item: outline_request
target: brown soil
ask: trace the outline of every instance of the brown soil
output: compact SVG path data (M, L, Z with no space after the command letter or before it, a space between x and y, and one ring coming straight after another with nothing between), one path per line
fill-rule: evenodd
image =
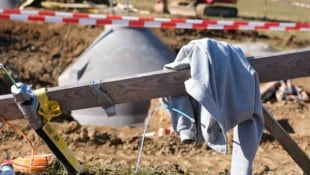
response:
M16 80L32 84L34 88L56 86L56 80L65 67L81 54L96 37L103 31L103 27L57 24L13 22L5 21L0 21L0 60L12 74ZM76 122L65 118L60 122L55 121L52 123L81 163L93 167L111 166L115 168L119 166L133 168L137 160L139 145L143 128L137 127L107 127L81 126ZM228 174L230 167L231 152L226 155L219 154L204 146L197 148L193 145L182 144L176 135L160 137L154 136L146 139L141 165L143 167L156 168L148 172L162 172L162 174ZM310 38L302 39L294 37L294 39L283 38L276 36L270 36L257 32L223 31L172 30L168 29L152 29L166 44L176 52L190 40L205 37L209 37L234 43L244 41L256 40L266 42L287 49L309 47ZM266 104L271 111L285 127L293 138L306 153L310 156L310 115L309 104L303 105L293 102L270 104ZM303 174L303 172L281 146L269 133L265 131L253 166L255 174ZM6 126L0 129L1 134L0 145L0 159L14 159L32 154L30 147L25 143L24 139ZM13 121L13 123L24 131L33 142L36 154L49 153L49 151L42 141L35 134L24 120ZM169 117L165 111L159 111L153 118L147 132L155 132L161 127L169 127L170 123ZM9 89L10 84L7 78L1 75L0 92L3 94L10 93ZM309 78L293 80L295 84L303 85L309 92L310 88ZM108 168L101 174L109 174L113 168ZM152 100L152 107L158 105L158 100ZM230 140L232 133L228 133ZM93 170L91 174L96 174ZM231 151L231 142L229 147ZM118 174L127 174L123 172Z

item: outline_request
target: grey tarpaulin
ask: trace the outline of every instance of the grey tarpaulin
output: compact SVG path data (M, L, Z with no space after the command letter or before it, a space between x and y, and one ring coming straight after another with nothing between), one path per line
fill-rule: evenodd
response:
M126 76L134 74L158 70L162 70L163 65L172 61L175 57L175 55L159 38L146 28L129 28L108 26L105 30L74 63L69 66L61 75L58 80L59 85L74 84L84 82L91 82L92 80ZM72 116L82 124L109 125L115 126L132 125L143 122L146 116L149 105L149 101L142 102L122 104L116 105L116 116L108 117L103 109L99 107L87 109L72 111Z

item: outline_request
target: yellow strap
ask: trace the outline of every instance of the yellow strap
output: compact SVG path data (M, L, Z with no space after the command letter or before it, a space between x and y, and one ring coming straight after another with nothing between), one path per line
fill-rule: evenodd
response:
M50 124L46 123L42 128L43 130L50 139L54 144L59 149L62 154L71 165L77 172L81 173L84 171L84 167L81 165L73 154L69 149L64 141L58 134L56 131Z
M38 114L42 116L45 122L44 126L42 128L45 133L50 139L57 148L59 149L61 153L72 166L76 171L80 173L83 172L83 167L74 156L67 146L63 139L60 137L56 131L48 122L52 118L60 115L61 113L60 106L58 102L56 101L49 101L46 92L46 88L42 88L34 91L35 94L39 103L39 105Z
M45 121L50 121L53 117L57 117L57 116L61 115L61 112L59 103L56 101L49 101L48 97L46 93L46 89L45 88L41 88L34 91L35 94L39 103L39 105L38 114L42 116L43 117Z

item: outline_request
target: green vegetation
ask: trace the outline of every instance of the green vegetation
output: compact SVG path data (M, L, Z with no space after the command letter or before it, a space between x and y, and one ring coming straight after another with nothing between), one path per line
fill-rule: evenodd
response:
M264 0L250 0L252 1L244 0L239 0L237 6L239 10L239 16L244 17L251 17L259 19L263 19L264 17L268 19L275 20L289 21L302 22L310 22L310 10L309 8L305 8L292 5L290 1L284 1L278 0L280 1ZM300 0L297 2L301 2L310 4L310 2L308 1L300 1ZM266 11L265 9L266 6Z
M296 6L292 5L291 2L299 2L307 4L310 4L309 0L288 1L278 0L279 1L273 0L238 0L237 7L239 11L239 16L242 17L260 19L267 18L265 19L276 20L288 21L301 22L310 22L310 9ZM153 11L153 7L155 2L154 0L128 0L129 3L133 5L136 9L144 10ZM126 4L127 0L116 0L120 3ZM169 0L167 2L171 1L173 0Z

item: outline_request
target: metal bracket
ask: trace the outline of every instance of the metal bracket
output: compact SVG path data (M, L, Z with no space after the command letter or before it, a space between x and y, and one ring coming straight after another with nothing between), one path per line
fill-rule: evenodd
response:
M106 112L108 116L112 116L116 114L115 107L115 105L112 100L107 93L107 91L102 90L100 87L100 80L92 80L91 83L90 87L91 87L93 93L96 97L96 99L97 101Z
M11 86L11 91L13 95L14 99L15 102L20 110L23 114L29 121L31 127L35 129L38 129L42 127L43 125L43 121L39 115L37 114L37 110L39 106L38 100L36 98L33 93L31 86L23 83L18 82L17 85L18 86Z

